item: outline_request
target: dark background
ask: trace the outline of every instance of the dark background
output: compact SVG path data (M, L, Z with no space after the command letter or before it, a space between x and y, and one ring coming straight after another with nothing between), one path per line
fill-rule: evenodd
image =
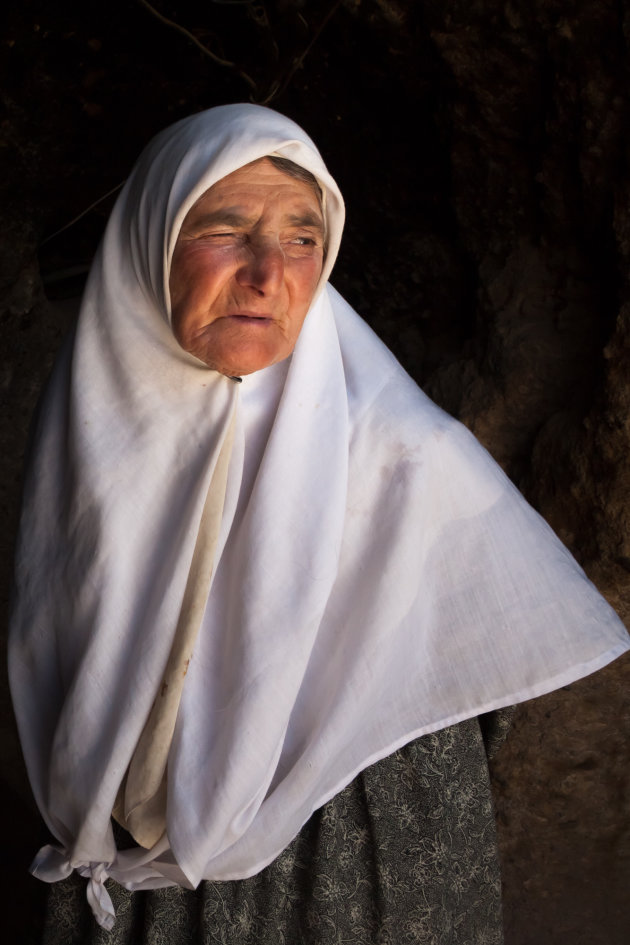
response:
M269 0L265 2L156 0L152 12L142 0L95 2L24 0L5 13L0 46L0 316L2 328L0 386L6 405L0 422L2 603L6 611L23 452L32 409L64 332L115 195L142 146L155 132L184 115L219 103L253 100L274 107L298 121L315 139L346 198L349 224L332 282L383 338L428 393L473 430L562 537L625 620L630 617L629 449L630 363L630 211L628 66L629 4L620 0ZM519 709L516 724L493 769L504 868L507 945L626 945L630 940L629 660L621 660L601 674ZM43 886L25 873L40 836L15 736L5 678L0 702L3 920L6 942L36 942Z

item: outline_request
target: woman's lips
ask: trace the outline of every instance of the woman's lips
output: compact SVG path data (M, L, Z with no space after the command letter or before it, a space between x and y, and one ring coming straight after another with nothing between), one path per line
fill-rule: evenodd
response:
M228 315L227 317L241 321L249 321L270 322L274 319L268 313L243 312L239 312Z

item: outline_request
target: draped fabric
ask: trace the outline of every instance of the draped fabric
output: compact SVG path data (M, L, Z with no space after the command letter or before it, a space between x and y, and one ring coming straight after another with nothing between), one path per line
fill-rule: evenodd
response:
M313 813L369 766L421 735L554 689L601 667L628 648L626 630L563 546L467 431L430 402L328 281L344 222L341 196L311 141L290 120L258 106L224 106L179 122L148 145L118 200L89 279L76 331L57 364L40 410L25 489L10 645L11 686L27 765L39 807L58 843L39 852L33 872L51 882L77 871L88 878L88 896L98 921L110 928L114 911L103 883L109 875L131 890L251 877L287 847ZM287 157L314 173L323 190L330 245L320 284L291 358L237 382L211 370L179 347L170 330L168 272L182 218L203 192L230 172L269 153ZM116 850L111 815L132 828L136 811L144 849Z

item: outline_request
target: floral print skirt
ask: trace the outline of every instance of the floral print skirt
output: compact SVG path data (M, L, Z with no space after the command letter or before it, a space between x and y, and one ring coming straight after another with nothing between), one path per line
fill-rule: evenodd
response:
M477 718L414 741L363 771L352 783L313 815L287 849L261 873L243 881L203 882L195 892L178 887L132 894L110 880L107 884L118 916L112 932L97 927L86 902L85 881L75 876L51 886L43 945L500 945L502 938L499 867L484 736ZM505 717L493 726L498 731L507 724Z

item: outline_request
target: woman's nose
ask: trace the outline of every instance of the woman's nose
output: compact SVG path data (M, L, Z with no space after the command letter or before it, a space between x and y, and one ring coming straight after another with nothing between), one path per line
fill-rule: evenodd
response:
M284 255L281 247L277 241L271 240L261 240L248 246L247 256L237 270L236 276L238 283L242 286L248 286L263 295L273 294L281 287L284 276Z

